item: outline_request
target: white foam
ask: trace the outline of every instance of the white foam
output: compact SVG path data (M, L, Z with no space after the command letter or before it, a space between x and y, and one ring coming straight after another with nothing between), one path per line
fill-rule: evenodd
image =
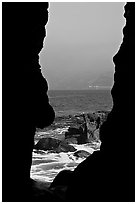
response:
M62 128L57 128L54 130L48 130L44 132L45 131L39 132L37 132L36 135L39 136L46 135L50 135L51 136L53 134L57 133L58 134L62 134L68 130L69 126L66 126Z
M48 151L42 151L43 154L38 153L38 154L35 152L33 152L33 157L34 161L41 161L40 163L38 164L32 165L31 170L31 176L33 179L37 179L42 181L51 182L52 182L56 175L61 171L66 169L69 170L74 170L78 164L85 160L85 158L78 158L74 156L74 152L70 152L66 153L65 152L57 153L51 153ZM96 143L92 144L89 143L80 145L74 144L70 144L73 146L78 150L84 150L92 154L95 151L99 149L101 143L97 142L99 143L94 142ZM51 160L51 162L47 162L46 164L45 160ZM56 166L59 166L59 168L56 168ZM42 159L43 161L42 163ZM46 168L47 166L47 170ZM51 170L50 168L51 166Z
M90 144L92 143L88 143L86 144L79 145L75 144L70 144L73 146L78 150L84 150L92 154L95 150L94 146L95 147L98 149L99 149L100 145L100 143Z
M51 178L48 176L43 176L35 174L31 174L31 178L35 180L38 180L46 182L52 182L53 180L53 178Z
M73 166L69 167L66 165L65 165L62 167L58 169L54 169L54 168L46 170L46 171L41 170L38 166L40 165L34 165L33 167L32 165L31 174L31 178L33 179L37 179L42 181L51 182L52 182L55 177L60 171L65 170L69 170L73 171L76 166ZM38 170L39 168L39 172Z

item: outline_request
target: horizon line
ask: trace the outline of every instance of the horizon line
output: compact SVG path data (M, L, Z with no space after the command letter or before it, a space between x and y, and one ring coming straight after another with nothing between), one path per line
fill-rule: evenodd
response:
M111 90L112 88L113 87L110 87L106 88L96 88L82 89L48 89L48 91L78 91L91 90Z

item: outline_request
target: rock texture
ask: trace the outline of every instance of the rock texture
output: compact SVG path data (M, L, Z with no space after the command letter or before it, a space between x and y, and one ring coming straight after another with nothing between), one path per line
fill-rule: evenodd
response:
M58 153L63 152L73 152L77 150L72 146L68 144L64 141L63 141L61 142L60 143L58 147L55 151Z
M59 145L61 141L53 138L43 138L41 139L40 139L36 145L35 144L34 149L39 150L45 150L43 151L51 150L55 150Z
M80 151L76 151L74 154L74 157L75 155L78 159L79 157L82 158L86 158L91 155L90 154L90 153L84 150L78 150Z
M104 113L103 111L99 113L97 112L92 113L88 113L77 115L78 119L79 118L77 122L76 122L70 127L69 127L67 132L65 132L65 141L67 141L69 143L79 144L83 144L99 140L99 131L100 127L106 119L108 114L108 112L106 112Z

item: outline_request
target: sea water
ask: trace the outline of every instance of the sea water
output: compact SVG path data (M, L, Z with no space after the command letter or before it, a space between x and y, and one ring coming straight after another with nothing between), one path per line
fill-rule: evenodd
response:
M45 137L50 137L59 139L64 138L65 134L69 127L68 123L65 120L65 116L70 115L74 115L82 113L89 113L99 111L110 111L112 108L112 100L110 90L95 90L63 91L59 91L49 91L48 94L50 103L55 110L56 118L56 124L57 128L51 126L46 130L40 130L36 133L37 137L35 137L35 145L38 141L38 138L41 138L43 134ZM70 152L64 153L65 152L57 153L52 153L49 151L41 151L37 152L34 148L33 154L33 158L31 170L31 177L36 180L44 181L50 183L51 183L57 174L61 171L65 169L73 171L77 166L80 163L86 158L79 158L74 156L74 152ZM99 151L101 143L101 141L96 141L98 142L94 142L82 145L72 144L77 150L85 150L91 154L95 151ZM61 117L60 121L57 117Z

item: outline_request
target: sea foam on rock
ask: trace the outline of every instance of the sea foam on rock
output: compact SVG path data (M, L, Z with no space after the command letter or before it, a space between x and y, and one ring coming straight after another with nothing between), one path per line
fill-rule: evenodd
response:
M75 156L78 158L81 157L82 158L86 158L91 155L90 153L84 150L79 150L75 152L74 155Z

